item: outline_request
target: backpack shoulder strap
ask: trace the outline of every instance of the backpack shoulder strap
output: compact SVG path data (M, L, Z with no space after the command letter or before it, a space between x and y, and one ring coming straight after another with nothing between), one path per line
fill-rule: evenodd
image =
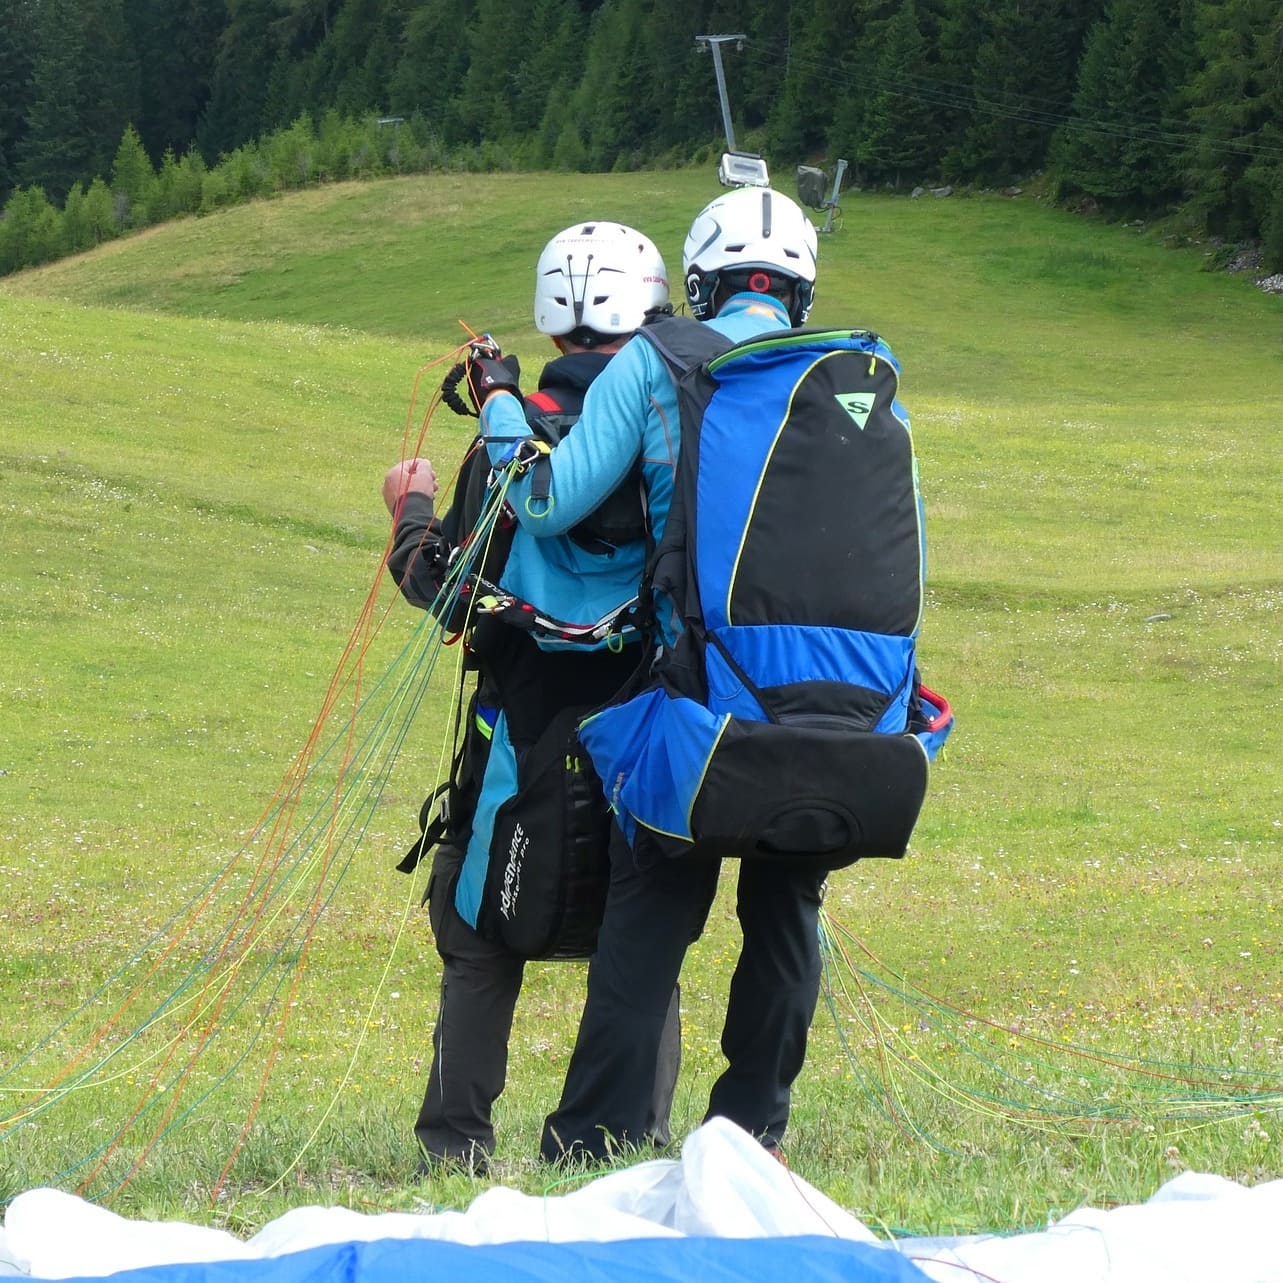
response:
M636 334L651 344L677 379L693 368L703 364L732 347L733 342L707 325L688 317L670 317L644 326Z
M573 398L576 404L565 403L547 390L540 389L523 397L526 419L534 436L548 445L555 447L578 420L582 404L582 396ZM532 478L531 499L545 503L550 493L552 472L547 453L539 455L535 463Z
M582 395L562 399L546 390L539 390L523 397L526 420L535 436L550 446L556 446L577 421L582 410Z
M524 396L524 400L527 406L534 405L540 413L561 413L563 408L560 402L548 392L543 390L537 390Z
M583 520L569 531L570 538L587 551L602 556L612 556L619 545L646 538L647 525L641 486L641 465L638 461L623 482ZM557 386L555 390L544 387L524 397L527 421L533 434L549 446L555 447L577 423L582 412L586 389ZM546 503L551 493L552 465L546 452L536 459L532 467L530 498L534 503Z

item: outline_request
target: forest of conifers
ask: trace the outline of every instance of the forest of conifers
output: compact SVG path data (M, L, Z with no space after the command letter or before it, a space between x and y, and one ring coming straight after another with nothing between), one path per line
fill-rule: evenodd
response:
M1283 268L1283 0L689 0L0 0L0 234L0 272L148 222L309 181L447 166L605 170L682 163L722 148L723 123L707 35L743 34L744 41L720 43L737 146L766 155L774 173L848 159L847 183L867 187L951 183L990 187L1037 180L1049 194L1121 217L1180 216L1191 233L1262 246L1267 268Z

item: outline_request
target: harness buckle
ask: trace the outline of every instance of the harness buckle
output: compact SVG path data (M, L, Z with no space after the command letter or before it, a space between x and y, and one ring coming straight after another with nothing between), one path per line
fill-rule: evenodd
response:
M531 436L523 439L517 446L507 466L517 476L522 475L551 453L551 447L545 442L535 437Z

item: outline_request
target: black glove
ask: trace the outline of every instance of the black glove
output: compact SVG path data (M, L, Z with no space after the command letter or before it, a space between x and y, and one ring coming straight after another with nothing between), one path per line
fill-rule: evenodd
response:
M471 401L479 414L487 397L497 391L507 391L520 395L519 385L520 369L517 356L508 356L499 359L470 355L467 364L467 384Z

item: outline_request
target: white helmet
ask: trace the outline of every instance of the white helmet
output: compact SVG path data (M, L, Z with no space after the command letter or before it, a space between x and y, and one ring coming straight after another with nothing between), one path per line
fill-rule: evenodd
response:
M653 241L630 227L614 222L587 222L568 227L549 241L537 262L533 320L543 334L569 338L585 347L638 330L648 312L668 302L667 268Z
M793 304L789 312L793 325L803 325L812 305L816 272L817 236L814 226L799 206L790 198L774 190L757 187L742 187L717 197L697 215L686 238L683 254L686 290L692 314L701 321L713 316L713 297L724 273L745 274L743 289L765 292L786 281L794 282Z

